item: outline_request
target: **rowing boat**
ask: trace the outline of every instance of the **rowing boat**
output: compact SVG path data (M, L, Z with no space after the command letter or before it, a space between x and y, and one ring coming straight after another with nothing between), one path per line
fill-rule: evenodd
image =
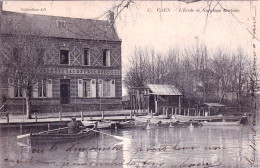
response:
M202 126L202 124L200 122L196 121L182 122L178 121L176 122L172 122L170 125L170 127L192 127L190 126L197 127Z
M46 131L35 133L31 133L30 136L30 141L31 145L34 145L46 143L55 143L72 142L76 142L82 139L87 138L91 138L97 133L94 131L96 128L96 127L89 129L84 129L77 133L68 133L68 127L63 127L65 128L62 128Z
M213 120L222 119L223 117L222 115L206 116L192 116L176 115L171 116L173 117L177 120L186 122L190 120L195 120L199 121L206 120Z
M172 122L176 122L176 121L175 119L159 118L154 118L150 116L151 117L143 116L134 116L134 120L137 122L144 123L146 123L149 119L150 123L154 124L158 124L156 123L160 122L164 124L170 123Z
M117 128L122 129L133 128L137 127L137 125L135 121L134 121L128 120L130 121L122 121L118 123Z
M103 121L98 121L97 124L97 129L108 129L113 128L111 126L113 122L114 124L114 122L107 120L108 121L105 120L101 120ZM94 125L92 124L96 122L93 121L81 121L84 126Z
M227 122L223 121L219 122L209 122L205 121L200 123L204 126L236 126L240 125L240 121L231 121Z

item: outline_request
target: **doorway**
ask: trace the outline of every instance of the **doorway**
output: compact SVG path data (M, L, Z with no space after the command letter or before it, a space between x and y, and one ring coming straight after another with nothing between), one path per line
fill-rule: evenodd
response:
M60 79L60 96L61 104L69 104L70 102L70 79Z

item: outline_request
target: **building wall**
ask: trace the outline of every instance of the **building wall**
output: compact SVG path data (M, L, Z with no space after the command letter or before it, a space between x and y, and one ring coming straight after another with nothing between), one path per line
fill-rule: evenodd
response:
M165 100L164 102L159 99L156 100L158 100L157 103L158 113L163 113L163 107L167 106L174 107L178 108L179 106L179 96L160 96ZM153 112L154 114L155 110L155 99L154 95L150 95L149 98L149 110Z
M47 41L47 47L45 48L45 54L44 58L45 64L45 71L42 76L52 81L52 96L47 98L42 98L32 97L32 103L33 109L42 112L72 111L80 111L105 110L110 110L121 109L122 92L121 55L121 41L103 41L81 40L54 38L49 38ZM80 98L78 94L78 79L96 79L96 88L97 96L92 98ZM107 80L115 79L115 96L111 97L98 97L98 79ZM60 100L60 79L70 79L70 103L68 104L61 105ZM24 98L9 98L7 102L7 110L11 112L23 112ZM10 35L3 35L2 37L5 47L11 56L15 46L10 42L14 37ZM69 51L69 55L70 65L60 65L60 49L65 49ZM108 49L110 52L110 61L111 63L109 67L105 67L102 65L103 57L102 58L103 49ZM83 61L83 49L90 49L90 59L91 65L89 66L82 65ZM2 79L4 84L1 84L1 88L8 88L8 78ZM8 89L5 89L2 93L8 96Z

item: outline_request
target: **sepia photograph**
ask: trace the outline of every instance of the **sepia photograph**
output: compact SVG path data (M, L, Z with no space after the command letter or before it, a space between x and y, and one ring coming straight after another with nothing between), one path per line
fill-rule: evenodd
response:
M260 168L260 1L256 0L243 1L217 0L146 0L83 1L6 1L0 0L0 168L84 168L89 167L126 168Z

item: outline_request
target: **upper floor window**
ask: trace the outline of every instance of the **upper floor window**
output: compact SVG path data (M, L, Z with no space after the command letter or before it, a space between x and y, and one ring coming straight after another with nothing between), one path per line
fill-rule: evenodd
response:
M44 59L45 49L44 49L40 48L42 49L37 49L37 64L39 65L44 64Z
M89 49L85 49L84 52L83 63L84 65L88 65L89 67L90 63L90 50Z
M69 51L67 50L60 50L60 64L63 64L68 65L69 63Z
M13 48L13 54L14 62L19 63L21 63L21 59L19 55L20 55L21 49L17 48Z
M106 49L104 50L103 51L103 66L110 66L110 50Z

